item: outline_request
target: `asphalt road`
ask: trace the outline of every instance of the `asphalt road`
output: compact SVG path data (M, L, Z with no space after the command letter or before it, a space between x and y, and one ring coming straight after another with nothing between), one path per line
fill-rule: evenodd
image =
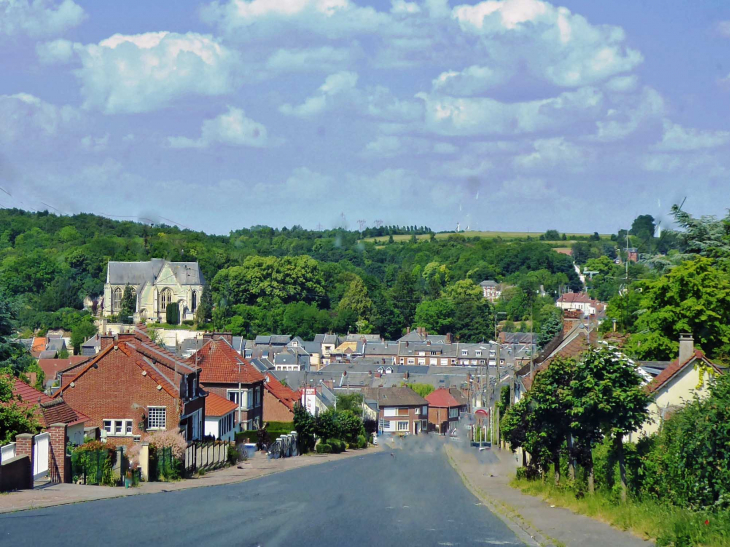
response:
M449 464L439 441L422 436L408 441L402 448L298 469L238 484L106 500L0 515L0 545L24 546L137 545L160 547L171 545L275 546L340 547L352 545L387 546L523 545L501 520L487 510L464 486L460 478Z

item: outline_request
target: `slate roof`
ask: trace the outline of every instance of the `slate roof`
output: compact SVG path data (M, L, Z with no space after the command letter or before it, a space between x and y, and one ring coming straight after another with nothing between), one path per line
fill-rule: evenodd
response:
M238 406L235 402L231 401L212 392L209 392L205 399L205 416L218 417L222 417L235 410L237 410Z
M291 335L259 335L254 339L254 344L258 346L262 345L266 346L271 345L280 345L284 346L289 343L291 339Z
M81 346L82 348L87 347L91 347L96 348L100 347L100 339L98 334L94 335L84 342Z
M62 338L49 338L47 343L46 350L60 351L67 348L65 342Z
M492 280L485 280L480 283L480 286L485 287L495 287L499 284L496 281Z
M248 361L260 372L265 372L274 368L274 366L267 358L264 357L251 359Z
M363 396L376 400L380 407L395 406L427 406L429 402L411 389L407 387L391 387L389 388L367 388L363 390Z
M133 262L120 262L112 261L108 262L107 283L118 285L130 285L137 286L147 283L154 283L165 265L169 265L177 282L181 285L200 285L205 283L198 262L172 262L156 258L149 261ZM159 280L165 282L167 280Z
M263 381L264 377L259 370L243 357L224 339L209 340L198 352L186 360L190 364L196 364L201 368L200 379L201 384L212 383L235 383L250 384Z
M38 355L38 359L55 359L57 355L58 352L55 350L44 350Z

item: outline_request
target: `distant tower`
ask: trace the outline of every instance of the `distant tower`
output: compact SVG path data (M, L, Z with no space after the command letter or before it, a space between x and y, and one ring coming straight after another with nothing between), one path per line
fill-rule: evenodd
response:
M457 226L456 231L459 232L460 230L460 222L457 222Z
M375 227L378 228L382 227L384 223L383 220L378 219L378 220L375 221Z
M357 222L359 226L359 231L362 232L365 226L367 220L361 219L357 221Z

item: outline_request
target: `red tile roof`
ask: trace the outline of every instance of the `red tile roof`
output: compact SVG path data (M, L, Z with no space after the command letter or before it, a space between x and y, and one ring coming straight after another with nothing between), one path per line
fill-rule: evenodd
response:
M36 358L40 353L46 349L47 342L47 338L43 337L34 337L32 343L31 354Z
M212 339L186 361L189 365L201 367L200 381L202 384L211 383L232 383L251 384L264 381L264 377L250 362L243 357L224 339Z
M83 363L91 359L91 356L85 356L80 355L76 356L71 356L66 359L39 359L38 363L45 375L45 380L54 379L57 373L62 372L68 369Z
M89 420L87 416L71 408L62 398L54 399L28 385L14 377L13 394L21 400L21 404L27 408L33 408L37 418L42 427L46 428L56 423L65 423L69 425L85 422Z
M205 416L219 417L224 416L238 408L238 405L234 402L224 398L214 393L210 392L205 399Z
M713 363L707 359L706 355L701 350L696 349L692 355L684 363L680 363L678 358L672 362L646 386L647 391L651 393L655 392L672 379L677 374L686 367L690 365L696 360L701 360L715 369L720 375L723 371Z
M267 374L268 381L264 384L267 390L293 412L295 403L301 399L300 395L296 392L285 386L272 374Z
M446 388L439 388L426 396L425 398L428 402L429 406L441 408L449 408L463 406L460 402L456 400L452 394Z

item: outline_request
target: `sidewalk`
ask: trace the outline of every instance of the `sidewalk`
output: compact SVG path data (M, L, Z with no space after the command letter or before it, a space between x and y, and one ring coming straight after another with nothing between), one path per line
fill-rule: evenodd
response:
M268 459L264 453L259 452L251 459L235 466L209 472L198 478L185 479L177 482L144 482L135 488L96 486L88 486L73 484L54 484L31 490L23 490L0 495L0 513L4 513L112 498L167 492L204 487L238 483L272 474L308 466L360 456L365 456L383 450L381 446L371 446L365 450L353 450L337 454L310 454L303 456L272 460Z
M496 514L527 532L540 545L554 545L602 547L614 547L618 545L629 547L646 547L654 544L636 537L630 533L616 529L607 524L564 508L552 507L538 498L524 494L518 490L509 486L517 465L513 455L508 451L491 450L479 452L475 449L462 449L454 444L447 444L446 451L450 462L459 473L469 489Z

